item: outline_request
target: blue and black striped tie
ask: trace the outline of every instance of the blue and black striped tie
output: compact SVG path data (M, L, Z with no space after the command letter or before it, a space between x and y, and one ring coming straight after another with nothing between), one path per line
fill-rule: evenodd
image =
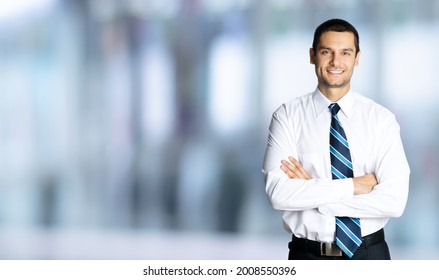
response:
M332 177L334 179L353 178L353 169L348 142L345 133L337 116L340 109L339 105L336 103L332 103L329 107L330 111L331 109L332 117L330 131L330 153ZM359 218L344 217L336 217L336 243L340 248L350 258L351 258L362 242L361 237L361 230Z

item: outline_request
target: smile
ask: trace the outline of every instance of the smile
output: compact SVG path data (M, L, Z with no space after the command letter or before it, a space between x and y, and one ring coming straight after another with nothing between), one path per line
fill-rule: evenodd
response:
M345 71L341 70L327 70L328 73L334 75L338 75L343 73Z

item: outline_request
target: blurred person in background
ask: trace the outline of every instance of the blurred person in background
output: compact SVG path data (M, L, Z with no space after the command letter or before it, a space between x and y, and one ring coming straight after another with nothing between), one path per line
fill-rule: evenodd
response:
M347 20L333 19L323 23L315 30L312 48L310 48L310 62L314 65L318 82L315 91L297 98L279 107L273 114L269 130L268 142L263 163L263 172L268 198L273 208L283 211L283 221L285 229L292 234L292 240L289 244L289 259L390 259L390 252L384 236L384 227L390 218L402 215L407 201L410 171L400 136L400 127L393 113L371 100L351 90L350 80L354 69L358 64L360 56L359 37L357 30Z

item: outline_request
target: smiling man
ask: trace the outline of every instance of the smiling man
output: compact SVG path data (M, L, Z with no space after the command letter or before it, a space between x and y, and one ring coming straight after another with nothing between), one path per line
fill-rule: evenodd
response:
M317 87L315 91L284 104L273 113L262 171L265 179L267 195L273 208L283 211L283 221L285 229L292 234L292 240L289 244L289 259L390 259L390 253L384 235L384 227L390 218L402 216L408 196L410 170L407 161L400 136L400 128L395 117L389 110L369 99L351 90L351 78L360 58L359 36L357 30L349 23L340 19L332 19L323 23L316 29L310 54L310 62L314 65L317 78Z

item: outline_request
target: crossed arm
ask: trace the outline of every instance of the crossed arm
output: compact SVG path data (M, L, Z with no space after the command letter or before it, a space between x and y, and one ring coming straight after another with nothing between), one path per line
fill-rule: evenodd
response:
M294 158L290 156L289 161L285 160L280 161L282 164L280 168L283 170L290 179L303 179L308 180L312 179L304 169L301 163ZM354 195L366 194L372 191L373 189L378 183L376 179L375 174L365 174L367 175L352 178L354 185Z

